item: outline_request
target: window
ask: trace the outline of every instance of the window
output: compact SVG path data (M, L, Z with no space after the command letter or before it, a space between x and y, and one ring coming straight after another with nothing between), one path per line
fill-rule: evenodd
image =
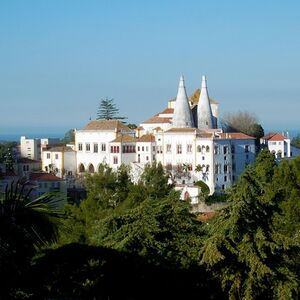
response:
M155 155L153 155L153 161L155 161Z
M166 147L166 152L171 153L171 144L167 144Z
M228 146L224 146L223 148L224 154L227 154L228 152Z
M218 154L219 153L218 148L218 146L214 146L214 154Z
M225 162L227 159L227 157L225 155L224 158Z
M119 157L115 156L113 158L113 164L118 164L118 158Z
M201 146L199 144L197 147L197 152L201 152Z
M58 159L59 157L59 155L57 154L55 154L55 159Z
M90 143L86 143L86 151L89 152L90 150Z
M98 153L98 144L96 143L94 143L94 153Z
M245 153L248 153L249 151L249 145L245 145Z
M148 155L147 157L146 155L146 161L150 160L149 159Z
M106 151L106 144L102 143L101 146L101 151L104 152Z
M150 151L149 150L149 147L147 145L146 147L146 152Z
M205 160L205 158L206 157L202 156L202 160Z
M153 152L155 152L155 146L152 147Z
M227 176L224 176L224 182L227 182Z
M120 147L118 146L111 146L111 153L119 153L120 149Z
M233 145L231 145L231 153L235 153L235 146Z
M140 146L138 146L138 151L140 151ZM154 151L155 151L155 150L154 149Z
M227 173L228 171L228 167L225 163L224 168L224 173Z
M206 172L209 172L209 167L211 166L207 165L206 166Z
M249 155L247 153L246 155L246 159L248 160L249 159Z
M142 151L144 151L144 146L142 146Z
M78 151L82 151L83 147L82 148L82 143L78 143Z
M46 181L44 184L44 188L47 188L48 186Z
M209 152L210 151L210 147L208 146L206 146L206 152Z
M192 152L192 144L188 144L187 147L187 152L190 153Z
M50 153L47 153L47 159L50 159Z
M182 154L182 145L181 144L177 144L177 154Z

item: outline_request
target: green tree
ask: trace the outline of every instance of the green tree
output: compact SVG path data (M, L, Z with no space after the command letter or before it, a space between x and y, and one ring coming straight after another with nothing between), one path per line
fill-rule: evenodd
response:
M118 116L119 110L116 106L116 105L113 101L115 100L106 98L104 99L102 99L99 106L97 114L97 118L98 120L101 119L109 120L113 119L122 120L127 118Z
M300 147L300 134L297 135L297 136L292 139L291 143L293 146Z
M69 129L65 134L63 139L62 140L62 141L64 144L73 143L75 142L75 130L73 129Z
M238 111L240 112L232 113L225 113L222 120L223 128L226 132L241 132L248 135L252 136L258 139L262 137L264 135L264 131L262 127L259 123L257 117L252 113L245 111Z
M271 153L263 151L254 166L248 167L229 196L230 206L221 213L209 226L210 237L205 241L203 249L202 263L219 278L225 291L229 293L230 299L295 299L298 287L297 274L288 262L292 259L291 248L297 247L299 254L299 247L291 240L284 239L283 235L279 233L278 225L282 231L286 225L282 222L280 226L278 218L282 221L280 214L283 204L286 200L280 183L284 176L279 176L276 184L273 178L277 168Z
M7 188L4 195L1 195L0 202L0 273L2 280L1 284L3 289L1 295L5 298L14 294L17 290L22 278L23 273L30 267L30 261L39 249L48 243L56 241L58 230L58 221L61 215L59 206L61 205L62 198L54 194L47 194L33 200L29 196L30 192L25 194L24 191L24 185L22 186L17 183L14 187L13 183L9 189Z
M162 198L167 195L169 194L173 187L172 185L168 184L169 180L169 175L164 169L161 163L157 163L155 162L151 164L147 164L144 169L143 173L141 176L141 181L144 185L147 191L148 196L151 198Z

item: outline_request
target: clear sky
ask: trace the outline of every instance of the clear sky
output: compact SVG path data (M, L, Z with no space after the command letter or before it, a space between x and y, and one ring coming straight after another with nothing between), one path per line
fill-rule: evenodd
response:
M188 95L201 85L201 75L207 75L210 96L219 101L221 113L242 110L255 112L266 129L300 129L300 58L300 1L255 0L233 1L199 1L175 1L87 0L0 0L0 134L64 132L71 128L81 128L90 118L95 118L100 98L114 98L122 116L127 116L130 122L138 123L165 108L169 99L176 96L179 77L184 74Z

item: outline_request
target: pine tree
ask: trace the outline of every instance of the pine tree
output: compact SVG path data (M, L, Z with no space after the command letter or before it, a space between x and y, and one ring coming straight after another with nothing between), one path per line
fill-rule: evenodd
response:
M106 98L101 100L97 114L97 120L101 119L108 120L114 119L121 120L125 119L127 118L123 117L118 116L119 110L116 106L116 105L113 101L115 100Z

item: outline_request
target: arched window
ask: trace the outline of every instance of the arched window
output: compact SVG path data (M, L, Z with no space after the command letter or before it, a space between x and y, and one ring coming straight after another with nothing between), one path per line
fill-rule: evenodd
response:
M81 163L79 166L79 173L81 173L85 172L85 168L83 164Z
M184 200L188 200L190 197L190 195L188 191L187 190L184 194Z
M210 147L208 146L206 146L206 152L209 152L210 151Z
M93 164L90 164L88 168L88 172L90 173L94 173L95 171Z

